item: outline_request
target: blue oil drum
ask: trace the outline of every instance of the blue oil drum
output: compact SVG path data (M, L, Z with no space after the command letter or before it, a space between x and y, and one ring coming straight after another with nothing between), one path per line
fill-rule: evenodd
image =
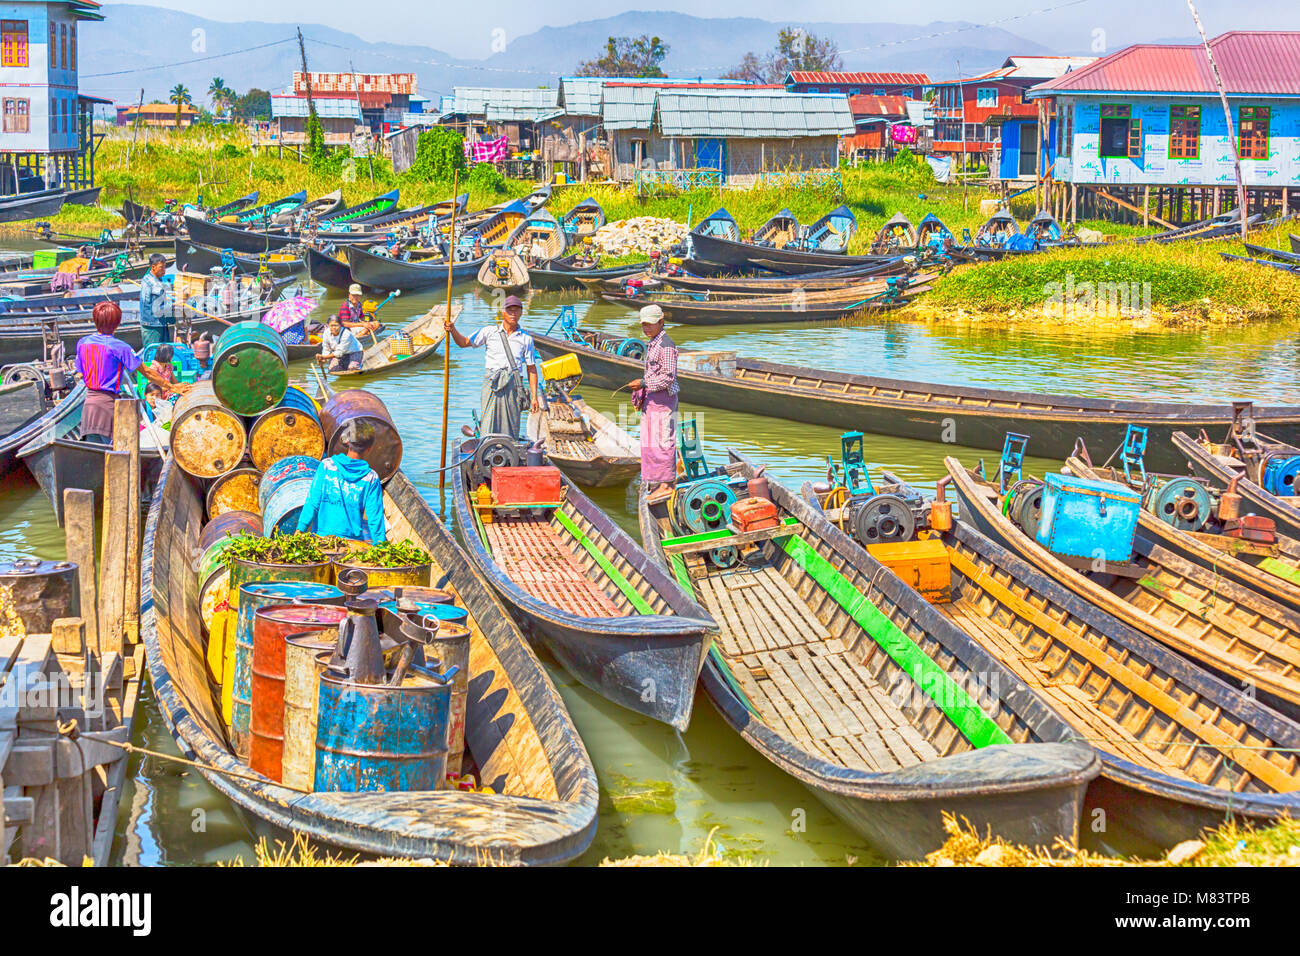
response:
M328 670L320 677L316 745L315 782L316 792L360 792L427 791L441 788L445 779L453 684L439 682L435 673L426 668L412 666L401 686L356 684Z
M293 455L276 461L264 470L258 489L258 500L263 519L263 533L269 537L272 533L272 528L266 517L268 500L281 485L306 478L309 482L315 475L321 460L305 455Z
M268 498L263 515L263 526L267 535L284 534L293 534L297 529L302 510L311 488L313 477L304 477L282 482Z
M231 744L237 756L247 761L250 747L253 626L257 610L274 605L323 604L342 605L344 593L332 585L306 581L278 581L264 580L245 583L239 587L236 633L232 674Z
M1300 475L1300 456L1271 457L1265 465L1261 483L1262 487L1271 494L1279 496L1296 496L1297 479Z

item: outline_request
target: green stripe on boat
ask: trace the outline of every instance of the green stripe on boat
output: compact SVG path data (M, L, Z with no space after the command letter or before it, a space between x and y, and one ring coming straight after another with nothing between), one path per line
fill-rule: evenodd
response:
M608 559L579 527L565 514L557 508L553 516L583 547L592 557L605 574L610 578L639 613L652 616L655 612L650 604L639 594L622 573L618 571Z
M951 677L883 613L858 589L804 539L794 535L776 540L786 553L860 625L886 653L947 716L973 747L980 748L997 744L1012 744L1012 740Z
M1266 572L1291 583L1300 585L1300 570L1293 567L1273 557L1268 557L1259 562L1258 567Z
M661 543L663 547L668 547L685 544L692 544L701 542L719 540L735 536L736 532L726 529L719 530L663 539ZM787 517L782 520L782 526L793 526L799 524L799 519L792 517Z

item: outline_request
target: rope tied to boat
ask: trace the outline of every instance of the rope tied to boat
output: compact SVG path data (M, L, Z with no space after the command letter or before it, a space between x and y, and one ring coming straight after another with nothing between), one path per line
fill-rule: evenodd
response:
M240 779L263 784L270 782L266 777L223 769L214 765L188 759L177 755L168 754L132 744L129 740L125 742L99 739L98 743L103 743L123 750L130 755L136 753L214 773L233 779ZM84 754L77 739L81 733L77 720L74 719L56 724L59 734L70 739L82 754L82 765L84 766Z

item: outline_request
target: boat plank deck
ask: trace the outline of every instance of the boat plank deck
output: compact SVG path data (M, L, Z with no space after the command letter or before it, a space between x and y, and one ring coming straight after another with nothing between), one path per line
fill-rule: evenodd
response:
M601 587L584 573L581 565L546 517L530 516L517 518L497 518L484 526L494 559L516 584L529 593L555 607L583 617L619 617L623 614Z

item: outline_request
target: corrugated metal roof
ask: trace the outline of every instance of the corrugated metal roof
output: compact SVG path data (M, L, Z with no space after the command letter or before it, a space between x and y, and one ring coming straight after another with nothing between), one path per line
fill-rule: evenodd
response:
M1003 67L1011 71L1006 75L1012 78L1044 79L1059 77L1071 71L1080 69L1097 61L1098 57L1058 56L1026 56L1012 55L1004 62Z
M441 107L443 115L463 114L470 115L484 115L488 121L530 121L555 110L559 93L558 89L546 88L488 88L455 86L452 98L443 97Z
M786 74L785 83L868 85L929 85L930 79L926 73L875 72L833 72L811 71L793 71Z
M697 136L727 138L792 137L850 134L856 130L848 106L847 97L839 95L774 92L741 92L683 91L659 89L653 107L653 125L666 136Z
M562 77L560 83L558 105L570 115L599 116L601 111L602 88L607 78L601 77Z
M781 91L784 87L774 86L748 85L733 83L700 83L692 81L661 82L640 80L632 82L607 82L603 89L602 114L603 124L606 130L635 129L649 130L656 94L662 90L705 91L724 91L729 95L748 95Z
M906 114L906 105L908 101L908 97L900 95L892 96L882 96L863 94L849 96L850 113L855 117L870 116L902 116Z
M361 110L355 98L329 97L313 98L317 114L320 118L348 118L362 121ZM272 94L271 99L271 114L273 118L287 117L292 118L306 118L309 114L307 99L305 95L299 96L292 94Z
M1218 94L1203 47L1198 44L1178 45L1137 44L1034 88L1033 95L1038 96L1069 92L1114 92ZM1300 31L1233 31L1214 38L1210 43L1225 89L1229 94L1300 96Z

